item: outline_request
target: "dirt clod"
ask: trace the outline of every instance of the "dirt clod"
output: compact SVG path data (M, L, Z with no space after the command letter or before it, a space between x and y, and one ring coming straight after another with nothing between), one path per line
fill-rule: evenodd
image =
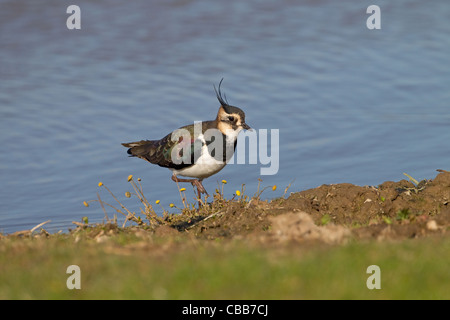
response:
M271 233L274 240L283 241L295 240L296 241L302 241L307 240L320 241L331 244L343 243L351 234L350 230L342 226L336 225L317 226L314 222L310 215L301 211L299 212L291 212L270 218L272 225Z

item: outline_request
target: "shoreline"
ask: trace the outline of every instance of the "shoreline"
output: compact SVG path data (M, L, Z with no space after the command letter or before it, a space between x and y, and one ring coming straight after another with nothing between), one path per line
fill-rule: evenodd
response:
M167 214L164 218L158 217L150 223L135 219L139 224L119 227L117 220L113 223L100 223L73 222L74 229L69 228L67 232L48 233L45 228L46 221L31 229L14 232L10 234L0 234L0 239L11 237L51 237L57 235L71 235L85 229L114 229L118 232L129 230L140 230L156 234L178 234L189 233L200 239L232 239L246 236L263 237L276 224L282 229L283 225L302 224L301 220L318 228L338 227L357 238L412 238L434 233L447 233L450 225L450 172L441 170L434 179L419 182L414 180L387 181L377 186L358 186L347 183L324 185L311 189L292 193L288 196L263 201L259 200L259 195L251 197L243 196L229 200L218 197L212 203L198 211L186 210L181 213ZM275 233L293 232L278 229Z

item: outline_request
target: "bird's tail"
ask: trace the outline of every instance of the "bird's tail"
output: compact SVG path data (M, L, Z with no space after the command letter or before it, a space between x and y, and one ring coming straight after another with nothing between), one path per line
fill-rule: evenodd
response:
M154 147L154 141L148 140L140 140L142 141L126 143L122 143L123 146L129 148L126 152L132 156L140 157L144 157L148 154L152 152L151 151Z

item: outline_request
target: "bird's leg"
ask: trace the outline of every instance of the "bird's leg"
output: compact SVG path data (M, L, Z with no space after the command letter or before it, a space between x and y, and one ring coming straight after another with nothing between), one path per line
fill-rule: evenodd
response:
M190 182L192 185L197 187L198 197L199 207L200 209L201 201L201 194L205 193L205 194L209 195L208 194L206 190L202 184L202 180L196 179L182 179L178 178L174 173L172 176L172 180L176 182L178 185L178 182Z
M193 186L195 186L197 187L199 198L204 192L207 195L209 195L206 190L202 184L202 180L194 179L195 180L191 182Z
M199 192L203 194L203 193L208 194L206 190L202 184L202 180L194 179L181 179L176 176L177 175L172 175L172 180L178 183L179 182L189 182L194 186L196 186Z
M206 190L202 184L202 180L195 180L195 181L191 183L196 186L197 186L198 201L199 211L203 204L202 199L201 201L202 195L201 197L202 193L205 193L208 197L209 195ZM206 201L206 196L205 198L205 203Z
M202 199L202 194L198 186L197 187L197 198L198 206L198 210L200 210L203 204ZM194 183L191 184L194 186Z

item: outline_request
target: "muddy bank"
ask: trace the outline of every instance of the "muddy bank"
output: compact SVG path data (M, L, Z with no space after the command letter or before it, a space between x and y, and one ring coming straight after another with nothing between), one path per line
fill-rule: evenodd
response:
M232 202L206 220L200 221L186 228L174 225L179 231L188 233L198 238L208 239L227 238L238 238L258 239L262 241L320 241L328 243L338 243L354 239L401 239L421 237L429 235L447 235L450 227L450 172L441 172L432 180L425 180L415 184L406 180L396 182L388 181L376 186L358 186L346 183L320 186L316 188L290 194L288 198L269 201L259 201L254 199L249 203L240 203Z
M122 228L115 224L90 225L76 222L77 227L68 234L76 239L87 238L102 242L113 236L123 234L132 234L142 239L151 240L157 238L163 241L180 243L188 239L207 240L242 240L266 244L289 243L316 243L339 244L357 240L375 240L404 239L431 236L448 236L450 232L450 172L445 171L438 174L434 179L413 183L407 180L403 180L396 182L388 181L376 186L358 186L346 183L320 186L312 189L292 193L286 198L280 198L269 201L261 201L256 198L246 201L216 199L212 205L197 212L175 214L163 221L161 226L137 225ZM53 236L41 228L40 232L31 230L20 231L8 236L15 237L49 237Z

